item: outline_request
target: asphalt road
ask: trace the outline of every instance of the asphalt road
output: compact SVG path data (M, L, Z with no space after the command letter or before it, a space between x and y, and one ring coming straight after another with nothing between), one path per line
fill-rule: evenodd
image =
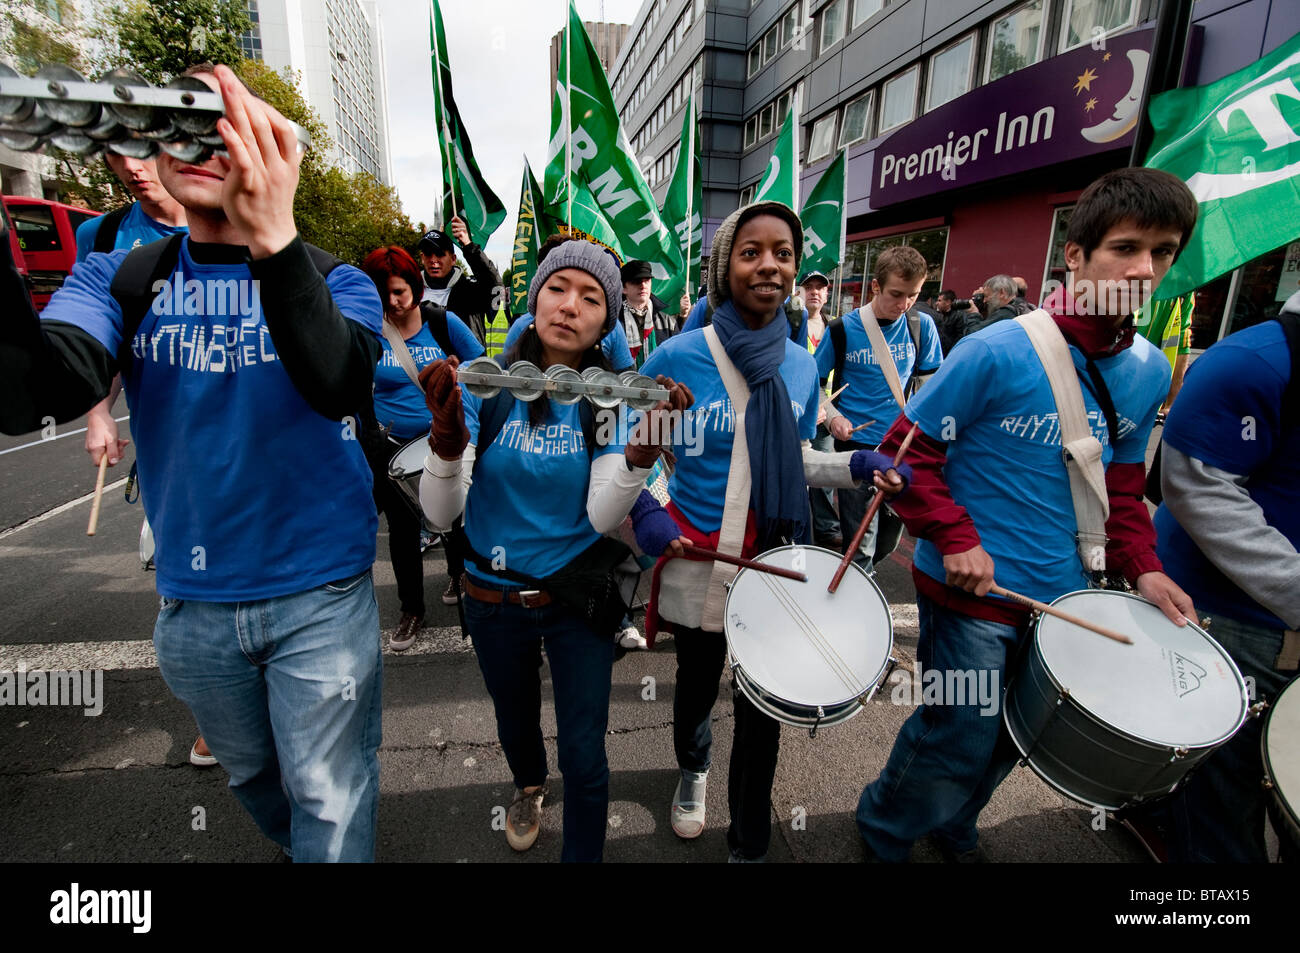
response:
M150 641L157 603L152 574L141 570L137 553L142 508L125 504L120 486L106 494L97 536L84 535L94 472L77 433L25 447L40 435L0 440L0 669L103 669L105 709L97 718L69 708L0 706L0 861L268 861L275 852L228 793L222 769L193 769L186 758L196 730L186 709L170 695L157 670ZM472 652L456 628L456 612L438 600L447 579L440 549L425 559L429 626L411 652L385 655L384 718L378 860L535 862L559 859L562 780L554 778L538 846L515 856L492 824L493 809L510 803L510 776L496 738L493 714ZM676 777L671 738L674 644L669 636L650 652L633 652L615 664L608 749L612 775L607 861L719 862L726 859L726 766L731 740L729 686L723 685L715 712L715 763L705 835L684 843L672 834L667 818ZM911 706L894 704L885 691L858 716L816 734L785 726L773 801L772 862L860 860L852 816L862 786L877 775ZM1058 795L1025 768L1018 768L997 792L981 819L982 842L994 861L1142 862L1146 856L1113 821L1096 831L1093 812ZM911 666L916 640L914 595L902 553L878 574L896 618L895 655L903 667ZM382 523L375 575L382 625L391 630L399 613ZM922 840L912 855L917 862L940 861L937 850ZM547 704L544 728L553 765L555 722ZM108 482L126 476L122 465Z

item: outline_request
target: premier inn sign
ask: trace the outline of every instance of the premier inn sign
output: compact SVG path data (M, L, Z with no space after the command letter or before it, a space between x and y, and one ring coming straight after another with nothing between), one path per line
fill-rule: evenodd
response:
M1138 122L1154 30L1149 27L1104 39L1021 70L960 97L916 119L879 143L874 152L874 172L869 202L874 209L1096 153L1129 146Z

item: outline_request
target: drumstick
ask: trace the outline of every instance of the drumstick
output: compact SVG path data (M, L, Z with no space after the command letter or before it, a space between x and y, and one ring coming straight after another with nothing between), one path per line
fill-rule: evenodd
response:
M108 451L106 447L101 457L94 492L94 496L86 534L93 537L96 533L97 525L103 493L106 471L108 463Z
M850 431L850 435L866 428L870 426L876 422L875 420L871 420L859 425L853 427Z
M725 563L802 582L807 582L807 575L792 570L730 555L688 543L682 543L683 549L689 553L695 553L706 558Z
M821 402L824 404L834 400L838 396L845 390L848 389L849 385L845 384L833 393L827 395L823 395Z
M1003 588L995 584L990 587L990 592L1027 606L1041 613L1049 615L1125 644L1133 644L1132 639L1117 631L1101 626L1055 608L1049 605Z
M864 537L884 498L884 493L878 491L873 498L869 507L841 561L828 587L828 592L834 594L854 556L857 552ZM919 427L919 423L914 423L902 442L893 460L892 466L896 468L909 447Z

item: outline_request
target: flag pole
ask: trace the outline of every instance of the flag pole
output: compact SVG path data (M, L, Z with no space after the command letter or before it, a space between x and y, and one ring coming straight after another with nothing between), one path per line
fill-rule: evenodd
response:
M839 263L837 267L836 302L836 307L839 306L838 298L846 255L847 229L847 148L840 150L843 162L841 202L841 225L839 255Z
M436 16L436 0L430 0L431 29L432 39L432 53L435 65L434 72L438 106L440 114L439 119L442 130L442 158L448 177L447 187L451 198L454 217L459 217L457 207L454 168L450 160L449 145L449 131L446 121L446 104L441 82L441 72L442 66L438 49L438 31L435 25L440 21L440 17Z
M691 281L693 238L693 213L692 206L694 182L693 183L695 136L695 121L693 89L688 99L688 156L683 157L687 164L686 189L686 246L684 255L685 283L687 293L693 300L695 291Z
M800 86L796 85L791 106L793 122L792 129L792 162L793 182L792 191L793 203L792 208L797 211L800 207L799 198L800 174L801 131L799 119L800 93Z
M571 134L572 130L571 61L572 36L571 31L571 0L566 3L566 22L564 28L565 66L565 79L564 100L562 111L565 121L566 206L566 221L571 233L573 228L572 221L573 186L572 181L572 151Z

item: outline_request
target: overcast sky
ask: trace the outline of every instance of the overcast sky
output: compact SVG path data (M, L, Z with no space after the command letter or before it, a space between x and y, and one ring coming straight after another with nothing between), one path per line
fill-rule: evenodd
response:
M549 40L565 23L568 0L454 0L440 3L457 103L483 174L507 210L507 218L488 242L487 253L504 273L512 244L525 153L539 182L543 174L553 92L549 88ZM431 228L434 205L441 190L429 60L427 8L410 0L380 0L389 96L389 139L396 186L405 211L414 223L425 221ZM600 21L602 5L605 21L631 24L642 0L576 0L577 11L584 21Z

